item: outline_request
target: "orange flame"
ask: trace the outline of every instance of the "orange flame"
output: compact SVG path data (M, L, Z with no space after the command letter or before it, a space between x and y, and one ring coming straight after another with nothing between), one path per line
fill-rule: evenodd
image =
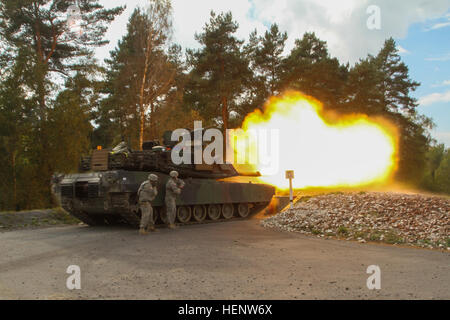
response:
M342 116L329 112L324 112L321 103L313 98L297 92L288 92L280 97L272 97L266 104L263 112L256 110L245 118L242 129L232 134L233 147L235 158L258 159L253 164L247 161L252 167L263 175L259 179L283 190L288 189L288 182L285 177L285 170L295 170L294 188L299 189L310 187L352 187L366 185L378 182L385 182L391 177L397 166L398 141L396 128L392 124L381 118L371 118L365 115L357 114ZM270 131L274 129L279 131L279 150L277 171L268 173L266 168L260 164L264 156L257 144L248 143L251 132L262 130ZM238 170L244 166L236 165Z

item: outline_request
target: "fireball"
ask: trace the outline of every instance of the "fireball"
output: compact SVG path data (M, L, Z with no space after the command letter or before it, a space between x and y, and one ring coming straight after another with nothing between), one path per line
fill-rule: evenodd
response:
M247 116L243 123L242 129L231 133L231 143L234 159L238 169L244 165L250 165L261 174L260 181L274 185L282 190L288 188L288 182L285 177L285 170L295 170L294 188L301 189L312 187L354 187L387 181L396 169L398 144L397 133L395 127L381 118L373 118L360 114L342 116L324 111L321 103L313 98L297 92L289 92L280 97L273 97L266 104L263 111L257 110Z

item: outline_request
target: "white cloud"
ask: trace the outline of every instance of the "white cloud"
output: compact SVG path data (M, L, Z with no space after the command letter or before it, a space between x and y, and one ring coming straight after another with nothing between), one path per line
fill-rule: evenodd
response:
M431 85L431 87L435 88L438 87L450 86L450 80L444 80L444 81Z
M391 36L396 39L403 38L407 35L408 27L414 23L440 18L448 11L450 4L448 0L425 1L419 0L403 1L379 0L375 3L369 0L348 0L344 1L324 0L285 0L281 1L263 0L253 0L257 17L267 23L278 22L282 30L287 30L290 37L290 45L306 31L314 31L322 39L327 41L331 54L336 56L343 62L354 62L368 54L376 54L383 44L384 40ZM381 12L381 30L370 30L365 26L369 16L366 12L367 7L372 4L379 5Z
M434 25L428 29L428 31L433 30L440 29L445 27L450 26L450 22L446 22L442 23L439 23Z
M256 28L260 33L266 30L262 22L250 17L249 14L252 8L251 1L241 0L214 1L210 0L172 0L174 12L175 41L179 43L185 48L191 48L200 46L194 37L194 33L201 33L205 23L209 22L211 9L217 13L231 11L233 15L233 19L238 22L239 26L236 35L239 39L247 39L249 34Z
M450 14L446 14L444 18L445 19L448 21L440 22L434 24L425 31L428 31L435 30L443 28L450 26Z
M337 57L344 63L348 61L352 63L369 54L376 54L382 46L385 39L391 36L397 39L406 37L409 26L414 23L429 21L443 17L448 11L450 4L449 0L437 0L431 1L415 0L405 1L377 0L376 4L381 8L381 30L369 30L366 23L369 16L366 12L367 8L374 3L370 0L279 0L275 1L271 0L173 0L175 28L174 40L186 48L199 46L194 37L195 32L201 32L204 25L208 20L210 10L220 11L232 11L234 19L241 25L236 36L242 39L247 38L249 33L256 28L261 34L271 23L278 23L282 31L287 31L289 38L287 45L288 50L293 47L295 39L301 37L307 31L314 31L322 40L326 40L331 54ZM114 21L106 37L111 41L110 45L97 50L97 55L101 60L108 56L108 51L112 49L120 38L126 31L126 24L129 16L136 5L145 5L148 0L117 0L113 1L99 0L102 4L108 7L124 4L128 7L125 13Z
M241 39L246 39L251 32L256 28L260 33L265 31L266 29L262 22L251 18L249 15L252 5L250 1L244 0L230 0L226 1L210 0L172 0L173 11L174 29L173 40L184 48L194 48L200 46L195 39L195 33L201 33L205 24L209 21L211 9L217 13L231 11L233 15L234 20L240 24L236 36ZM110 44L96 50L96 55L101 61L108 56L110 51L117 45L117 41L126 33L126 26L129 18L136 6L145 6L149 0L116 0L114 1L100 0L101 4L108 8L123 5L127 6L126 10L112 23L105 37L110 41Z
M450 53L442 55L441 56L425 58L426 61L446 61L450 60Z
M450 90L443 93L433 93L425 96L419 99L418 103L422 106L428 106L438 102L450 102Z
M398 44L397 48L399 52L399 54L410 54L410 52L406 49L399 45Z

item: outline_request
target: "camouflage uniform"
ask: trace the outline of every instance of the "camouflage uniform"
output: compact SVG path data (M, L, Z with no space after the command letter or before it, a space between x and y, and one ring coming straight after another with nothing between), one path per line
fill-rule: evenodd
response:
M141 185L138 191L139 203L140 208L141 212L141 219L140 226L141 232L147 228L154 229L154 225L153 210L151 203L157 195L157 189L156 185L157 177L156 175L150 175L148 180L144 181Z
M181 194L181 190L184 186L184 182L180 179L178 179L178 172L172 171L166 185L166 190L165 201L166 207L167 221L170 227L174 227L175 220L176 216L176 196Z

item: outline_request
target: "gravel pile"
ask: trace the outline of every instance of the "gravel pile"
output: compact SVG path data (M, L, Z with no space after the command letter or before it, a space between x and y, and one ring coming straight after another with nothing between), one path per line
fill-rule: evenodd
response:
M429 248L437 248L450 250L450 199L444 197L394 193L362 192L358 193L337 193L321 195L310 198L304 197L294 205L294 208L262 221L263 226L294 232L317 235L321 237L336 237L363 242L370 241L379 241L394 244L407 244Z

